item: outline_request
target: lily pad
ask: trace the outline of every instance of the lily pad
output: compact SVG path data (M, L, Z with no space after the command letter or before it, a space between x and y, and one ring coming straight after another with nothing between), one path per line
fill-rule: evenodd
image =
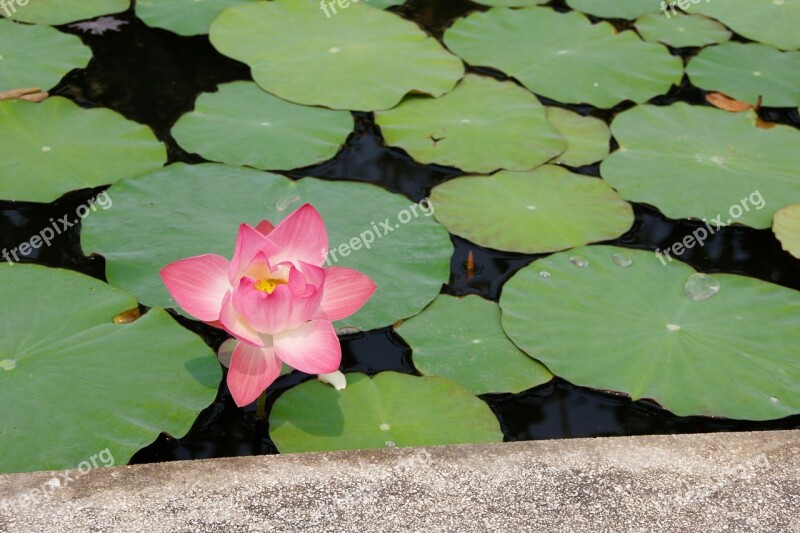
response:
M142 303L151 306L176 307L157 273L163 266L178 259L209 253L232 257L238 226L243 222L255 225L265 218L275 224L305 202L311 203L322 214L327 226L331 252L328 265L354 268L368 275L378 286L376 293L358 313L335 324L367 330L388 325L418 313L437 296L448 277L452 246L448 233L418 206L407 199L369 184L327 181L311 178L293 181L284 177L255 170L215 164L192 165L176 164L154 173L117 183L108 192L114 202L113 209L98 212L85 219L81 235L83 251L104 254L108 283L133 291Z
M425 93L437 97L449 92L464 74L463 63L414 24L391 13L368 6L366 2L352 3L337 15L325 17L317 0L276 0L269 2L259 2L227 9L211 24L210 41L220 52L250 65L255 81L264 89L284 99L306 105L318 105L332 108L368 111L393 107L409 92ZM308 83L308 72L314 72L314 83Z
M611 134L608 125L603 121L593 117L580 115L572 111L556 107L546 107L546 113L547 119L561 134L567 140L567 150L557 158L556 163L577 167L587 165L601 160L609 154Z
M515 78L536 94L565 103L587 103L606 109L627 99L638 103L667 92L673 84L680 81L683 71L680 58L671 56L664 45L643 42L633 31L618 32L610 23L592 24L586 16L576 12L562 14L547 8L534 7L520 9L494 8L484 12L477 12L457 21L446 33L445 42L450 49L472 65L494 67Z
M512 82L499 82L491 78L467 75L452 92L440 98L410 98L393 109L376 113L376 122L380 127L387 144L402 148L419 162L453 166L469 172L488 173L498 169L529 170L546 162L564 151L566 144L560 134L546 119L544 108L535 96Z
M725 42L729 40L732 34L725 26L716 21L700 15L687 15L679 12L675 15L670 15L669 19L662 14L648 13L638 18L635 24L635 28L645 41L660 42L676 48L687 47L698 47Z
M306 382L283 393L273 406L269 419L271 437L281 453L457 444L502 442L503 436L497 420L488 405L455 383L439 377L418 377L392 372L383 372L372 378L362 374L347 374L347 388L341 391L316 381Z
M767 44L786 50L800 49L800 33L798 29L800 25L800 3L796 0L725 0L719 1L702 2L692 7L699 13L715 18L737 33L752 40Z
M383 9L394 6L404 4L406 0L367 0L367 5L376 8Z
M525 7L544 4L548 3L550 1L548 0L476 0L476 3L488 6L513 7Z
M780 208L793 203L800 203L800 184L795 171L800 167L800 131L784 125L763 129L756 127L753 112L733 113L713 108L678 103L671 106L639 106L619 114L611 125L612 133L621 147L601 163L601 175L629 201L648 203L657 207L669 218L705 218L717 225L726 225L736 222L756 228L767 228L771 226L773 214ZM764 202L747 200L760 197Z
M137 16L149 26L168 30L181 35L188 36L208 33L211 23L226 8L262 0L193 0L189 3L185 0L137 0L135 7Z
M12 1L7 2L13 12L10 14L4 13L8 18L22 22L49 25L60 25L68 23L126 11L130 6L130 0L29 0L24 7L18 0Z
M53 86L72 69L86 66L92 55L91 50L82 44L79 38L48 27L24 25L7 20L0 20L0 91L18 88L36 87L46 90Z
M703 50L689 62L686 71L693 85L709 91L718 91L739 100L755 104L759 96L763 97L762 105L774 107L795 107L800 104L800 52L782 52L770 46L759 44L747 44L732 42L718 46L710 47Z
M633 20L642 15L648 13L658 13L661 9L661 0L567 0L567 4L572 8L581 12L603 18L617 18Z
M347 112L302 106L285 101L262 90L253 82L235 82L220 86L219 92L202 94L197 100L194 111L183 116L172 129L173 136L184 149L197 153L210 160L236 165L251 166L264 169L288 170L313 164L333 157L353 130L354 122L351 114Z
M166 149L148 127L126 120L120 115L107 109L82 109L68 99L53 96L41 103L13 100L0 102L0 137L4 140L0 145L0 198L7 200L41 202L50 202L72 190L102 185L159 168L166 160Z
M775 213L773 225L773 231L785 250L795 257L800 259L800 203L783 208Z
M435 217L452 233L465 238L476 244L493 249L527 253L545 253L618 237L630 228L634 219L632 207L626 202L603 180L572 173L561 167L548 165L530 172L517 172L503 171L489 177L471 176L453 179L434 188L430 200L436 207Z
M719 292L709 291L701 298L687 297L687 282L696 273L689 265L661 260L653 252L628 250L609 246L593 246L556 254L537 261L521 270L505 284L500 303L504 330L519 347L548 366L557 375L584 387L625 392L634 399L651 398L679 416L701 415L753 420L777 419L800 412L800 328L796 327L800 310L800 292L739 275L715 274L704 282L714 283ZM551 274L548 278L539 275L544 269Z
M0 473L77 468L107 448L115 464L126 464L139 449L152 442L163 431L180 438L188 431L201 410L214 401L222 373L213 352L198 337L181 327L164 310L152 309L140 319L128 324L113 323L115 316L138 305L133 296L94 279L69 271L32 265L0 266L0 284L4 289L0 312L4 318L0 324L0 416L4 422L0 437Z
M423 374L448 378L465 387L475 394L498 392L519 392L547 382L552 378L552 374L543 366L529 357L512 343L501 328L500 319L500 310L497 304L474 295L458 298L441 294L430 306L419 315L401 324L396 330L408 343L413 351L412 357L415 367Z

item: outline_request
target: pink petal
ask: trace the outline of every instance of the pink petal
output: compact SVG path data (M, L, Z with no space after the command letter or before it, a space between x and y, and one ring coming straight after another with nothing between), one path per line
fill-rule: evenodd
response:
M341 347L331 322L324 320L313 320L305 323L297 328L279 333L273 337L274 350L277 357L290 366L308 374L327 374L338 370L341 360Z
M241 341L233 352L229 371L227 377L227 385L237 406L242 407L251 403L280 375L281 363L276 357L272 346L257 347Z
M320 304L320 309L314 318L335 321L348 317L358 311L377 289L376 285L370 278L358 271L343 267L332 267L325 270L326 275L322 300Z
M324 222L316 209L309 204L304 204L285 219L269 234L269 238L279 249L275 254L270 256L270 260L274 262L292 261L296 263L302 261L320 267L324 263L328 249L328 238Z
M267 220L262 220L256 227L255 229L264 235L268 235L275 227L274 225Z
M238 339L246 341L256 346L264 346L265 342L258 333L250 325L243 316L235 310L232 301L232 293L227 293L223 300L220 316L220 321L224 329L233 336Z
M253 330L263 335L273 335L287 329L292 329L309 320L317 313L322 296L323 270L317 267L300 264L308 274L308 278L298 269L291 267L289 273L289 283L277 286L271 294L258 290L255 286L255 280L244 276L232 293L231 300L234 309Z
M236 284L245 270L259 253L263 253L265 257L270 258L273 253L277 251L277 247L258 230L246 224L241 224L238 233L234 254L228 273L230 284Z
M188 313L201 321L210 322L219 320L221 305L226 293L232 289L227 275L230 264L228 260L218 255L208 254L184 259L171 263L160 270L160 274L163 281L174 300Z

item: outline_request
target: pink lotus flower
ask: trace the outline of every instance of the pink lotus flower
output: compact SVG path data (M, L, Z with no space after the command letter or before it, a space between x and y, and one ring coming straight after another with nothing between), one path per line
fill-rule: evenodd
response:
M351 269L340 267L322 268L328 248L327 232L321 216L310 204L304 204L275 227L265 219L254 228L246 224L240 226L233 258L230 262L222 256L211 254L182 259L166 266L160 271L162 279L173 298L189 314L216 327L222 327L239 341L233 353L227 379L228 386L237 405L244 406L255 400L279 375L282 361L292 367L309 374L327 374L338 370L341 359L341 347L332 322L354 314L375 291L376 286L366 275Z

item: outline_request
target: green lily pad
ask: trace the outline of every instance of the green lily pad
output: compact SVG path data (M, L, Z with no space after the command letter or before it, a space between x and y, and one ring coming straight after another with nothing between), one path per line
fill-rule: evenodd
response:
M436 206L435 217L452 233L465 238L476 244L494 249L527 253L543 253L556 251L584 244L616 238L629 229L634 219L632 207L626 202L603 180L572 173L561 167L548 165L530 172L500 172L490 177L472 176L453 179L433 188L430 201Z
M725 26L716 21L700 15L687 15L679 12L669 18L662 14L648 13L643 15L636 20L635 27L644 40L652 42L660 42L676 48L685 47L698 47L725 42L729 40L732 34Z
M449 92L464 74L463 63L414 24L391 13L368 6L366 2L353 3L336 15L326 17L321 10L320 2L313 0L276 0L269 2L259 2L227 9L211 24L210 41L220 52L250 65L254 79L264 89L284 99L306 105L318 105L332 108L368 111L393 107L409 92L425 93L437 97ZM308 83L309 72L314 73L314 83Z
M77 37L60 32L52 28L19 24L6 20L0 20L0 91L21 88L36 87L46 90L54 86L71 69L85 67L92 56L91 50L82 44L81 40Z
M390 193L370 184L329 181L307 178L297 181L260 171L215 164L191 165L175 164L154 173L116 183L108 192L114 202L113 209L97 212L84 220L81 236L83 251L104 254L108 283L133 291L142 303L151 306L176 307L157 273L163 266L178 259L209 253L232 257L238 226L243 222L255 225L265 218L276 224L306 201L318 209L327 224L331 252L328 265L354 268L368 275L378 286L376 293L358 313L340 322L336 326L351 326L366 330L388 325L418 313L434 299L448 279L452 246L448 233L421 208L402 196Z
M194 111L183 116L172 129L173 136L184 149L200 154L207 159L234 165L251 166L264 169L289 170L333 158L354 128L353 116L347 112L302 106L288 102L265 92L252 82L235 82L220 86L219 92L203 94L197 100Z
M415 367L423 374L448 378L465 387L475 394L498 392L519 392L547 382L554 377L546 368L529 357L512 343L501 328L499 306L495 303L474 295L458 298L441 294L430 306L419 315L401 324L396 330L406 340L413 351L412 357Z
M658 13L661 9L661 4L660 0L566 0L566 3L572 8L581 12L603 18L617 18L633 20L642 15L648 13Z
M189 2L185 0L137 0L135 7L136 15L149 26L168 30L181 35L188 36L208 33L211 23L226 8L262 0L193 0Z
M534 95L511 82L499 82L491 78L467 75L452 92L440 98L410 98L392 110L376 112L376 122L380 127L387 144L402 148L419 162L453 166L469 172L488 173L498 169L529 170L546 162L564 151L566 144L560 134L546 119L544 108Z
M166 160L166 149L148 127L126 120L120 115L107 109L82 109L68 99L53 96L41 103L13 100L0 102L0 137L4 140L0 144L0 198L7 200L42 202L50 202L72 190L102 185L159 168Z
M476 0L476 3L488 6L511 7L525 7L544 4L548 3L550 1L548 0Z
M366 5L370 6L374 8L384 9L390 7L404 4L406 0L366 0ZM353 0L350 0L351 4L353 3ZM331 0L327 0L329 4Z
M785 250L795 257L800 259L800 204L795 204L786 207L776 212L774 218L773 227L773 231Z
M567 150L557 158L556 163L577 167L587 165L601 160L609 154L611 134L608 125L603 121L593 117L580 115L572 111L556 107L546 107L546 113L547 119L561 134L567 140Z
M130 6L130 0L29 0L24 7L19 0L8 0L7 3L12 13L2 12L8 18L22 22L49 25L59 25L68 23L126 11Z
M363 374L347 374L348 387L341 391L316 381L306 382L287 391L280 396L273 407L269 419L271 437L281 453L457 444L500 442L504 439L498 422L488 405L455 383L439 377L418 377L392 372L383 372L371 379Z
M800 167L800 131L782 124L766 130L756 127L754 113L733 113L709 107L678 103L667 107L639 106L619 114L612 123L611 131L621 147L601 163L601 175L628 201L650 203L672 218L705 218L726 225L736 222L756 228L767 228L771 226L773 214L783 206L800 202L800 184L795 171Z
M774 107L796 107L800 102L800 52L782 52L770 46L759 44L747 44L732 42L718 46L710 47L703 50L689 62L686 71L693 85L709 91L718 91L739 100L755 104L759 96L763 97L762 105Z
M786 50L800 49L800 33L798 29L800 25L800 3L796 0L733 0L713 1L703 2L691 7L697 12L715 18L737 33L752 40L767 44Z
M686 264L659 259L653 252L628 250L607 246L592 246L557 254L538 260L522 270L505 284L500 303L504 330L519 347L548 366L557 375L584 387L625 392L634 399L651 398L679 416L702 415L752 420L776 419L800 412L800 328L796 327L800 310L800 292L747 277L728 274L698 275ZM695 290L698 279L703 291ZM540 276L541 271L549 272L549 277Z
M164 310L152 309L139 320L126 324L112 323L115 316L138 305L133 296L94 279L69 271L32 265L0 266L0 283L4 288L0 309L3 319L0 323L0 416L4 422L0 436L0 473L75 468L107 449L116 465L126 464L137 450L154 441L161 431L179 437L187 433L200 411L214 401L222 374L214 354L198 337L179 326Z
M446 33L445 42L450 49L472 65L494 67L514 77L534 93L565 103L587 103L607 109L627 99L639 103L666 92L682 78L683 70L680 58L671 56L664 45L643 42L633 31L617 32L611 24L603 22L593 25L585 15L574 12L563 14L547 8L534 7L520 9L494 8L484 12L477 12L457 21Z

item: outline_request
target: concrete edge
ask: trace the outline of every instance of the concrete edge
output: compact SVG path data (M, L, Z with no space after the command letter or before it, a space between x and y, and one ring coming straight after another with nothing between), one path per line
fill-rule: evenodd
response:
M800 531L800 430L751 433L727 433L534 441L485 445L450 446L245 457L90 469L86 471L40 472L0 476L0 531L170 531L242 532L271 530L292 531L665 531Z

